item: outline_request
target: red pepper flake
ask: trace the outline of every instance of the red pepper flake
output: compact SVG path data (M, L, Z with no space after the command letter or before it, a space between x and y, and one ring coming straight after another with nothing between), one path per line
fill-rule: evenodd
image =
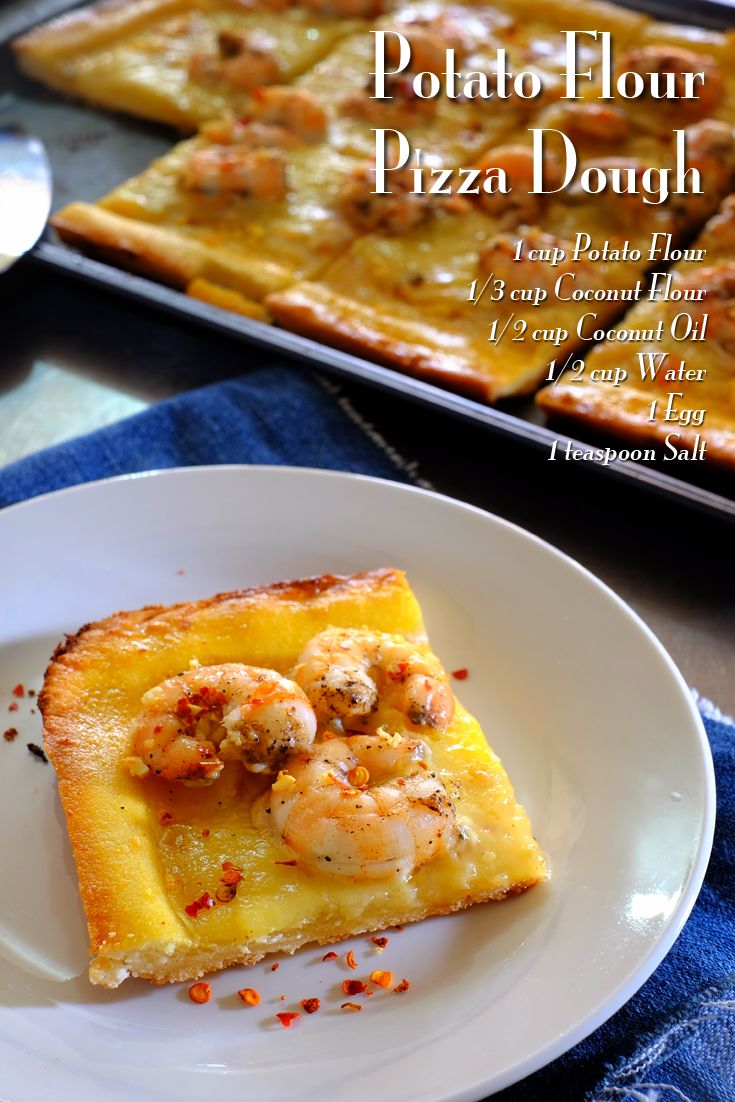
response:
M411 986L410 982L404 978L400 982L394 989L394 993L403 993L409 990Z
M325 962L329 960L333 960L338 959L338 954L333 951L329 951L323 956L322 961Z
M357 968L357 963L354 956L354 952L351 950L346 953L346 963L348 967L353 970Z
M243 879L242 874L238 869L230 868L224 872L220 880L222 884L230 886L238 884Z
M389 941L388 937L384 936L372 936L370 940L376 946L379 951L382 951L388 945Z
M174 815L170 810L166 809L162 809L157 813L157 818L160 824L164 825L168 825L174 821Z
M342 987L344 994L349 996L361 994L365 994L367 990L367 986L363 981L355 979L346 979L342 981Z
M11 742L16 738L19 732L16 727L10 727L4 732L3 737L6 741Z
M297 1012L280 1012L276 1015L284 1028L290 1028L293 1022L298 1020L302 1016Z
M394 931L399 932L403 932L404 928L402 925L395 925L393 928Z
M215 900L206 890L200 897L184 907L186 914L193 918L197 917L201 910L208 910L215 906Z
M280 966L280 962L276 962L271 965L270 970L272 972L274 972L278 970Z
M297 860L288 860L286 861L276 861L275 864L284 866L295 867L299 864Z
M346 1002L340 1005L340 1009L349 1011L353 1012L362 1010L362 1006L358 1004L350 1002Z
M242 867L238 866L230 861L226 859L222 864L221 869L226 872L232 870L242 872Z
M194 1003L201 1004L207 1003L210 999L211 995L211 988L208 982L201 981L192 985L188 990L189 997Z
M209 828L204 828L201 833L201 837L204 839L208 838L210 836L210 832Z
M306 998L300 1001L300 1004L308 1015L317 1012L320 1008L320 1002L319 998L314 997L312 998Z
M8 708L8 712L16 712L19 710L19 706L17 702L14 701L9 704Z
M457 680L462 681L466 680L469 675L469 670L466 668L461 668L453 671L452 672L451 676Z
M23 683L19 683L13 688L12 693L13 695L19 698L23 698L25 695L25 689Z
M237 893L237 885L226 885L226 884L218 887L215 894L216 898L219 902L226 903L231 902L235 897Z
M245 988L238 990L237 994L243 1003L250 1006L255 1006L260 1004L261 1000L260 994L253 988Z
M27 694L29 698L34 698L36 695L36 691L32 689L29 689Z
M37 744L30 742L27 747L31 754L38 758L38 759L44 763L48 763L48 759L42 748L37 745Z
M182 576L185 574L185 570L183 568L179 568L176 572L177 575Z

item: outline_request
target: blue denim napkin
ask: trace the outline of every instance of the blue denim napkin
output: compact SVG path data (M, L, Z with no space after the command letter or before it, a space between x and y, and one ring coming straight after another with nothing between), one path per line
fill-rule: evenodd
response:
M713 855L705 885L689 921L669 955L637 995L593 1035L551 1065L497 1096L498 1102L718 1102L735 1102L735 726L710 711L702 710L718 775L718 824ZM415 479L415 470L364 424L337 389L285 368L270 368L173 398L127 420L21 460L0 471L0 506L84 481L161 467L224 463L288 464L338 469L402 480Z

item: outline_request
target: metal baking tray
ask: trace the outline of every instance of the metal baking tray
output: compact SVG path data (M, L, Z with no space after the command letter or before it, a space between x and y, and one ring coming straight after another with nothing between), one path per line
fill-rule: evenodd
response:
M54 171L54 210L74 199L92 202L170 148L177 136L168 128L89 107L68 100L23 77L18 70L9 47L10 39L39 23L80 5L69 0L6 0L0 6L0 126L19 126L43 139ZM586 448L612 442L585 430L582 438L551 430L531 399L511 400L495 408L278 328L265 325L197 301L182 293L84 256L62 245L49 230L28 260L96 284L313 367L361 381L481 425L494 432L512 436L548 454L553 441ZM591 462L601 473L629 480L680 503L735 521L735 477L700 462L676 463L676 475L661 464L615 461L607 465ZM627 5L673 21L721 27L735 24L735 6L713 0L696 0L685 7L657 0L626 0Z

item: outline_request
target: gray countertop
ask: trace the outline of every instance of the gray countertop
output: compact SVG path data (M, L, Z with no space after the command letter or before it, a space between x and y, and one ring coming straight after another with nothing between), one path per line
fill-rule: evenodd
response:
M727 712L735 712L735 595L732 526L618 481L598 471L569 464L550 464L542 451L353 383L342 388L358 412L407 458L418 461L420 475L441 492L475 504L523 526L571 555L615 589L645 620L667 647L689 683ZM2 340L0 344L0 464L134 413L171 394L244 372L264 362L264 354L226 337L199 330L140 305L23 262L1 280Z

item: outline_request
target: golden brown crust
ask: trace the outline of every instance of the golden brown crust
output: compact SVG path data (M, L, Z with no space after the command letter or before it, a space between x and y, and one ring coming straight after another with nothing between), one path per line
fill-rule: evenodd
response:
M556 415L589 425L622 438L635 444L651 446L664 441L667 435L675 429L679 438L677 445L693 453L702 441L696 437L704 431L691 426L685 427L669 423L651 422L648 418L651 396L625 393L599 393L600 388L594 384L589 386L547 387L536 396L536 404L551 416ZM735 427L722 424L718 427L707 425L706 435L707 447L707 459L727 467L735 468Z
M308 337L381 363L430 382L488 401L496 400L502 393L485 374L472 370L464 359L441 351L429 342L422 343L419 335L407 335L403 338L390 328L390 318L363 318L358 303L338 295L325 286L315 283L302 283L268 296L265 304L278 322L288 329Z
M24 70L35 76L38 71L44 80L51 80L50 74L45 70L45 64L59 55L81 53L99 47L144 23L167 15L188 7L186 0L102 0L102 2L80 8L34 28L15 40L12 46Z

